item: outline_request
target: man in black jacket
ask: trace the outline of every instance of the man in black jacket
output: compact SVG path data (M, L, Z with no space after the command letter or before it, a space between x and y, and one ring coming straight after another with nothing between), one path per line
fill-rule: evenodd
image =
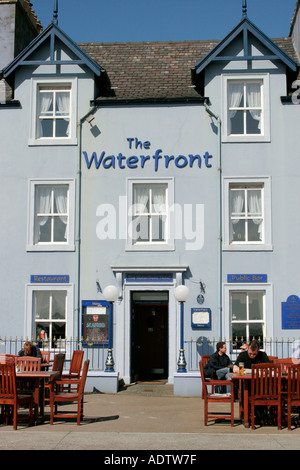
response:
M214 378L215 375L218 380L231 380L230 371L233 366L231 359L227 356L226 351L226 342L218 342L216 348L217 346L217 351L211 355L209 360L204 369L204 374L206 378Z
M269 363L270 361L266 353L262 351L259 350L259 342L256 340L252 340L254 341L251 341L247 350L240 353L237 358L233 369L234 373L239 371L239 366L238 368L239 363L244 363L244 367L247 369L251 369L253 363L254 364Z

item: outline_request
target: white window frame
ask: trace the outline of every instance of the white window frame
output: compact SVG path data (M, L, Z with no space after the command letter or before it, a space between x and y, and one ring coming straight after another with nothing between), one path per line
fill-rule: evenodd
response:
M52 284L42 283L40 284L27 284L25 288L26 307L25 312L25 324L24 337L32 338L35 334L34 302L34 293L40 291L67 291L66 308L66 340L70 340L74 336L73 327L74 296L74 284ZM62 341L63 346L66 341Z
M223 177L223 251L269 251L273 250L272 241L271 207L271 181L270 177ZM230 237L230 189L231 185L243 186L262 187L263 195L262 200L263 208L262 206L263 222L263 241L249 242L231 242Z
M226 74L222 75L222 94L223 98L222 115L223 127L222 142L270 142L270 136L270 78L268 73L264 74L241 74L237 75L231 74ZM261 134L245 134L241 135L237 134L230 134L228 104L228 85L230 81L251 82L262 81L262 94L261 98L262 102L261 125Z
M29 187L28 220L27 243L27 251L75 251L75 181L72 179L57 179L53 180L39 179L31 179L29 182ZM68 217L67 238L66 242L49 242L35 243L35 195L37 186L69 186L68 209Z
M174 250L174 222L171 209L174 205L174 178L127 178L127 238L126 251L169 251ZM167 189L166 214L167 218L166 227L166 242L142 242L134 243L131 230L133 217L133 197L134 191L133 189L135 184L143 184L147 185L162 184L167 184Z
M240 291L241 292L260 291L264 293L263 305L264 311L264 337L262 340L266 338L273 338L273 288L272 284L268 283L241 283L237 284L233 283L227 283L223 285L224 291L223 323L224 327L224 336L233 340L232 335L231 306L231 293ZM245 338L245 340L249 338Z
M33 146L36 145L48 146L55 145L77 145L77 135L76 137L77 129L77 78L45 80L47 79L37 79L33 78L31 81L31 113L30 128L29 145ZM44 86L48 86L54 88L63 86L70 87L70 114L69 137L39 137L38 130L38 101L39 89Z

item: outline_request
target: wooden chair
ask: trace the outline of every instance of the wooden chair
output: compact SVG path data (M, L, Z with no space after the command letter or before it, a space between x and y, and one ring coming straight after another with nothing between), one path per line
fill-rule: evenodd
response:
M268 356L269 359L271 363L273 363L275 359L276 360L279 358L277 356Z
M7 354L3 354L1 355L0 356L0 363L6 363L8 358L14 359L12 360L15 362L17 357L19 356L15 355Z
M211 356L212 355L202 355L201 358L201 360L203 367L207 364ZM202 388L202 398L204 398L204 394L203 396L204 392Z
M45 363L49 364L50 362L50 352L48 351L41 351L42 358L42 362Z
M288 430L291 430L292 416L292 407L300 407L300 364L294 364L289 366L288 371L288 383L287 387L288 391L287 396L287 414Z
M251 425L252 429L255 429L255 408L258 406L265 406L268 413L270 407L277 407L277 419L278 429L281 429L281 366L277 364L269 364L262 364L252 365L251 390L251 396L248 398L251 406Z
M29 425L32 426L33 406L33 395L24 395L17 392L16 384L16 380L15 363L13 359L9 360L9 358L4 362L0 363L0 397L1 413L1 417L6 419L6 423L8 423L9 414L8 411L8 407L12 407L13 421L13 429L16 430L17 428L17 419L18 409L20 405L29 405Z
M65 359L65 354L63 353L57 353L59 354L55 354L53 364L52 371L56 371L59 372L59 373L56 380L60 380L62 375L63 368ZM50 391L51 383L50 381L44 384L45 392L44 402L49 402L50 400Z
M67 381L69 383L65 384L62 384L62 388L63 388L67 387L70 391L70 389L72 385L72 380L75 379L75 381L80 378L81 367L83 361L84 351L80 350L74 350L72 356L69 372L70 373L64 373L61 378L61 382Z
M40 371L41 369L41 359L39 358L34 357L30 356L20 356L22 357L17 357L16 361L16 365L17 365L19 371L27 372L36 371Z
M234 385L232 381L228 380L208 380L204 377L202 361L199 361L200 372L202 381L202 385L204 404L204 422L207 427L209 417L210 418L217 419L230 419L231 423L231 426L234 426ZM209 411L208 406L209 403L228 403L230 406L230 412ZM215 386L223 386L230 387L231 390L230 393L220 394L213 393ZM208 393L207 386L212 387L212 393Z
M281 365L282 372L287 374L287 373L289 366L293 364L293 358L284 358L280 359L276 358L278 359L274 359L274 364L278 364Z
M56 381L50 393L50 424L53 424L55 418L77 418L77 425L80 425L80 423L83 418L84 392L89 364L90 360L85 360L83 367L81 379L69 379L73 382L77 380L78 384L78 389L74 389L70 391L65 392L60 390L61 385L66 383L67 379L63 381ZM73 403L77 401L77 412L71 411L58 412L58 403Z

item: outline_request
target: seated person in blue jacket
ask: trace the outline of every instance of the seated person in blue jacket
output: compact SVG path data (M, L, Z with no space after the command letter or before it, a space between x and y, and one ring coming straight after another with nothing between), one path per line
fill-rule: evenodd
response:
M43 358L42 357L39 347L38 349L37 346L33 345L33 343L29 341L27 341L24 343L24 347L19 351L18 355L21 356L30 356L39 358Z
M233 363L229 357L226 353L226 342L218 342L216 346L217 349L216 352L211 355L209 361L204 367L204 374L206 378L215 378L219 380L231 380L232 374ZM230 391L229 386L227 391Z

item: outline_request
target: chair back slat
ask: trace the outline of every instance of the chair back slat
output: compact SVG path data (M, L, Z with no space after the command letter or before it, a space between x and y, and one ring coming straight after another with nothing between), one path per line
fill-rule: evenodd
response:
M72 356L69 372L70 375L74 375L73 374L79 377L79 376L81 369L84 353L84 351L82 350L74 350Z
M30 356L22 356L17 358L17 362L16 362L19 371L27 372L40 371L41 369L41 359L39 358L34 357Z
M80 396L81 395L85 393L84 392L87 376L90 361L89 359L84 362L82 374L80 383L78 392Z
M60 354L55 354L54 359L52 371L58 371L59 373L59 377L61 377L63 369L65 358L65 354L63 353L58 353Z
M205 378L203 369L203 365L202 361L203 360L199 361L199 365L201 377L202 383L202 395L204 399L206 399L208 394Z
M276 399L281 392L281 366L273 363L269 364L262 364L252 365L251 395L256 397L258 399Z
M212 355L205 355L201 356L201 361L203 366L205 366L208 362L211 356Z
M42 359L43 362L48 363L50 362L50 352L48 351L41 351Z
M16 383L15 366L14 362L8 362L4 363L0 363L0 398L2 399L6 398L8 399L12 399L15 397L16 393Z
M0 357L0 363L4 363L11 362L15 363L16 359L19 356L8 354L1 354Z
M291 364L288 369L288 397L293 400L300 400L300 364Z
M281 359L276 359L274 360L274 364L280 364L281 366L282 372L287 372L290 365L293 364L293 358L283 358Z

